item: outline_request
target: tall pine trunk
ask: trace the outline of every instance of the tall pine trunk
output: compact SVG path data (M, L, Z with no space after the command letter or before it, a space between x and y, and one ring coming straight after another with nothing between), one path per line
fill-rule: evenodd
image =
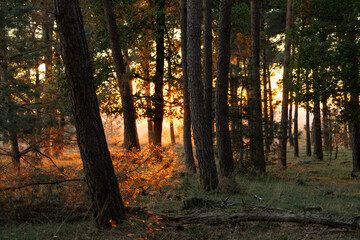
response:
M116 18L114 12L114 8L112 0L103 0L105 20L106 20L107 26L115 69L118 80L119 90L120 88L122 106L124 119L124 144L126 149L129 150L135 149L140 150L140 145L137 136L136 122L135 111L129 80L130 76L129 63L125 63L123 56L120 39L119 32L116 22Z
M320 105L319 94L319 88L315 82L314 91L314 117L313 121L314 127L313 129L314 133L314 153L317 159L319 160L323 160L322 138L321 121ZM316 81L316 79L313 80Z
M294 146L294 142L292 130L293 124L293 93L294 92L290 91L289 100L289 122L288 120L289 127L288 125L289 129L289 133L288 134L289 138L289 142L290 146Z
M126 219L125 209L120 195L119 188L107 145L103 126L101 120L97 98L96 94L90 57L84 29L82 16L78 0L55 0L56 16L57 24L60 37L60 41L70 95L73 108L73 112L78 144L82 158L86 181L88 185L91 196L95 223L98 228L111 228L113 223L118 224Z
M263 49L263 92L263 99L264 105L263 109L264 123L265 146L266 152L270 152L271 141L270 138L270 129L269 125L270 121L269 122L268 103L268 95L267 78L267 74L266 49Z
M294 157L299 157L299 140L298 123L298 103L296 99L295 103L294 120Z
M204 118L205 111L203 93L203 85L201 75L201 2L198 0L189 0L187 3L187 65L189 84L191 119L197 157L199 163L200 179L201 186L204 191L208 191L216 189L218 186L218 182L217 171L215 163L211 131Z
M230 50L231 22L231 18L232 0L221 0L219 8L219 17L218 50L217 70L216 93L216 135L219 160L220 176L228 177L233 174L234 168L233 156L230 137L229 126L229 111L228 100L229 78Z
M250 90L248 103L250 111L249 125L250 137L250 160L254 167L255 171L260 172L265 172L265 164L264 147L263 140L262 117L262 112L260 80L260 72L259 74L260 66L259 52L260 50L260 19L259 0L251 0L251 60L250 65L251 69L250 72L250 85L249 90Z
M213 75L212 77L213 72L212 70L213 66L212 55L212 38L213 40L212 33L212 9L211 0L203 0L203 18L204 23L203 42L203 72L204 90L205 112L204 116L208 125L212 133L213 127L213 120L212 109L213 111L212 105L213 79Z
M185 157L186 168L189 173L195 173L196 171L195 163L193 154L192 141L191 127L190 106L190 101L188 84L187 63L187 0L180 0L180 16L181 38L182 65L182 70L183 74L182 78L183 84L183 97L184 101L183 106L184 110L183 129L183 138Z
M284 61L283 74L283 88L281 116L280 131L280 145L279 164L283 167L287 167L287 155L286 157L287 149L287 140L288 118L289 92L290 82L290 65L291 43L290 38L287 32L285 39ZM293 0L287 0L286 26L286 31L289 31L293 26Z
M322 101L322 116L323 122L322 120L323 126L323 134L324 150L330 150L331 138L331 130L329 124L329 110L327 104L327 98L323 97L325 98Z
M163 80L164 76L164 67L165 55L164 44L165 22L165 0L155 0L155 9L156 14L155 27L156 49L156 70L154 78L155 89L154 98L154 116L153 120L154 126L154 144L160 146L161 146L162 136L162 129L164 110L163 86L164 84Z

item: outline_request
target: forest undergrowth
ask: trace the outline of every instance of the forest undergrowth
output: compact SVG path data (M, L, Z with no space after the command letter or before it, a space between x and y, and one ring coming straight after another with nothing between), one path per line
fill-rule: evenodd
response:
M139 153L116 152L117 147L114 143L110 147L116 173L128 215L129 220L109 230L98 230L92 225L90 200L87 193L79 154L76 150L67 149L62 156L54 160L55 164L45 163L46 159L39 165L22 164L21 172L10 171L5 162L1 162L3 173L0 177L0 239L178 239L358 239L360 234L356 228L348 228L315 224L270 221L239 221L229 219L240 214L269 215L273 216L294 214L301 217L314 216L346 222L356 222L360 208L360 177L351 174L351 152L347 150L340 150L336 159L327 153L323 161L315 161L312 157L301 156L293 159L291 149L289 153L289 163L286 170L279 169L276 164L269 165L267 173L261 176L240 171L231 179L221 179L219 190L208 193L202 192L196 175L190 176L185 174L182 146L166 147L159 159L159 149L146 147Z

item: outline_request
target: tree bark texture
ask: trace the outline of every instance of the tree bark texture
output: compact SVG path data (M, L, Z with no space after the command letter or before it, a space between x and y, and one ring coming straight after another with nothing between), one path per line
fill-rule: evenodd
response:
M116 23L116 19L112 0L103 0L105 20L106 20L107 26L110 42L115 70L117 76L121 97L122 106L124 119L124 144L127 151L134 149L140 150L140 145L137 137L136 118L134 105L130 86L129 82L130 72L128 64L124 60L121 45L118 27Z
M213 125L212 105L213 99L212 100L213 87L213 78L212 73L213 75L212 67L213 69L212 52L212 38L213 40L212 33L212 7L211 0L203 0L203 19L204 23L203 42L204 40L203 47L203 71L204 91L205 111L206 125L207 123L212 133Z
M198 0L189 0L187 3L187 63L189 86L191 117L192 126L197 157L199 163L200 179L201 185L204 191L208 191L216 189L218 186L218 182L217 171L215 163L211 132L208 126L205 122L204 115L205 114L203 92L203 85L201 75L201 2Z
M294 146L294 142L292 130L293 124L293 93L291 90L289 97L289 114L288 123L289 134L288 132L290 146Z
M124 207L120 194L119 188L107 145L103 126L101 120L92 72L92 68L86 40L81 11L79 5L78 0L55 0L56 16L62 51L62 55L65 67L70 96L73 108L73 112L78 144L82 158L86 179L92 199L92 204L94 211L94 219L95 223L98 228L111 228L112 222L117 224L126 219Z
M260 61L259 57L260 43L260 19L259 0L251 0L251 65L249 95L248 103L250 111L249 123L250 145L250 160L254 167L255 171L260 172L265 172L266 167L265 164L262 123L262 110L260 82Z
M280 144L279 163L282 167L286 167L287 163L286 152L287 154L287 140L288 118L289 92L290 78L290 65L291 43L290 38L287 32L285 39L284 61L283 74L283 88L281 116L280 131ZM287 0L286 26L286 31L289 31L293 26L293 0Z
M310 109L309 102L306 102L306 123L305 127L306 135L306 154L307 156L311 156L312 155L311 146L311 140L310 123Z
M190 104L188 84L187 63L187 0L180 0L180 16L181 38L182 65L183 77L182 75L183 87L184 114L183 125L183 138L185 157L186 168L188 172L192 173L196 173L196 168L193 153L192 142L191 125L190 108Z
M230 52L231 22L231 18L232 0L221 0L219 8L218 52L217 69L216 94L216 135L219 160L220 176L229 177L233 174L234 168L234 164L229 128L229 107L228 100L229 78Z
M155 75L153 80L155 85L154 102L154 116L153 120L154 126L154 144L160 146L161 146L162 136L162 128L164 111L164 107L163 88L164 84L163 80L164 76L164 71L165 51L164 45L165 23L165 0L155 0L156 18L155 27L156 49L156 70Z

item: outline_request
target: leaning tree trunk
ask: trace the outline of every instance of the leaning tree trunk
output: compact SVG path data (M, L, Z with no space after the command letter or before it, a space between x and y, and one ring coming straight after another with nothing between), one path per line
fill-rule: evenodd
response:
M280 145L279 164L283 167L287 167L287 159L286 155L287 151L287 140L288 118L289 92L290 80L290 65L291 43L290 38L287 32L285 39L284 61L283 76L283 88L281 117L280 130ZM293 26L293 10L294 12L293 0L287 0L286 26L286 30L289 31Z
M126 149L129 150L135 149L140 150L140 145L137 136L136 122L135 111L131 90L129 82L130 72L128 65L124 60L121 45L118 27L117 27L113 4L112 0L103 0L105 18L107 26L110 42L115 69L118 80L119 89L120 89L124 120L124 144Z
M207 123L212 132L213 126L212 106L213 78L213 74L212 67L213 69L212 52L212 9L211 0L203 0L203 17L204 25L203 42L204 40L203 47L203 72L204 90L205 112L205 117Z
M186 168L189 173L195 173L196 171L195 163L193 153L192 142L191 125L190 108L190 104L188 84L187 63L187 0L180 0L180 16L181 38L182 65L183 77L182 75L183 87L183 97L184 101L183 106L184 110L183 129L183 137L185 157Z
M84 30L82 16L78 0L55 0L57 26L59 33L63 59L65 67L72 105L78 143L85 173L86 181L88 185L91 196L95 223L98 228L111 228L112 224L118 224L126 219L125 209L120 195L119 188L107 145L103 126L101 120L97 98L95 91L91 62Z
M254 167L255 171L260 172L265 172L265 160L263 142L262 115L262 111L260 81L260 75L259 71L260 67L259 63L260 33L260 21L259 0L251 0L251 62L250 81L248 105L250 110L249 124L250 136L250 160Z
M204 191L208 191L216 189L218 186L218 182L217 171L215 163L211 131L205 121L204 117L205 111L204 107L203 88L201 73L201 2L198 0L188 0L187 5L187 65L189 84L191 118L197 157L199 163L200 179L201 184Z
M234 165L229 128L229 110L228 99L229 77L230 51L231 21L232 0L221 0L219 8L218 52L217 69L216 94L216 133L218 152L219 160L220 176L229 177L233 174L234 169Z
M156 18L155 27L156 49L156 70L154 78L155 89L154 98L154 116L153 120L154 126L154 144L160 146L162 141L162 129L164 110L163 86L164 84L163 80L164 76L164 65L165 55L164 44L165 22L165 0L155 0Z

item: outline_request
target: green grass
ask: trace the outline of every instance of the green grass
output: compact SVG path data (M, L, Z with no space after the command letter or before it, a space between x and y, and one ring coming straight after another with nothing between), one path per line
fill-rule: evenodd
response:
M169 215L190 215L223 214L248 211L266 211L264 210L250 210L243 205L234 206L227 208L208 206L185 210L182 210L182 201L170 199L168 194L179 195L183 198L196 197L216 201L227 199L233 202L243 202L247 205L257 205L287 209L296 213L303 213L305 208L314 207L321 207L322 211L316 213L322 216L329 216L341 219L349 219L359 215L360 207L360 178L350 176L352 167L350 150L340 150L337 159L331 159L327 151L323 161L317 161L312 157L306 157L302 148L300 158L294 158L290 148L288 156L288 168L283 170L274 165L268 166L267 173L260 176L253 174L238 174L233 179L220 180L221 192L204 193L200 189L197 175L182 177L182 185L175 187L169 187L162 189L166 194L158 197L138 196L137 204L143 206L154 212ZM359 239L360 235L355 233L331 232L327 227L314 225L305 225L286 223L260 222L231 223L223 225L213 226L205 224L191 224L185 225L173 222L162 222L153 217L149 218L145 216L130 216L130 221L110 230L101 231L96 229L88 218L69 221L65 218L61 221L50 219L53 215L42 216L40 223L29 222L25 219L8 222L0 222L0 239L142 239L149 238L164 239ZM183 158L180 152L178 157Z

